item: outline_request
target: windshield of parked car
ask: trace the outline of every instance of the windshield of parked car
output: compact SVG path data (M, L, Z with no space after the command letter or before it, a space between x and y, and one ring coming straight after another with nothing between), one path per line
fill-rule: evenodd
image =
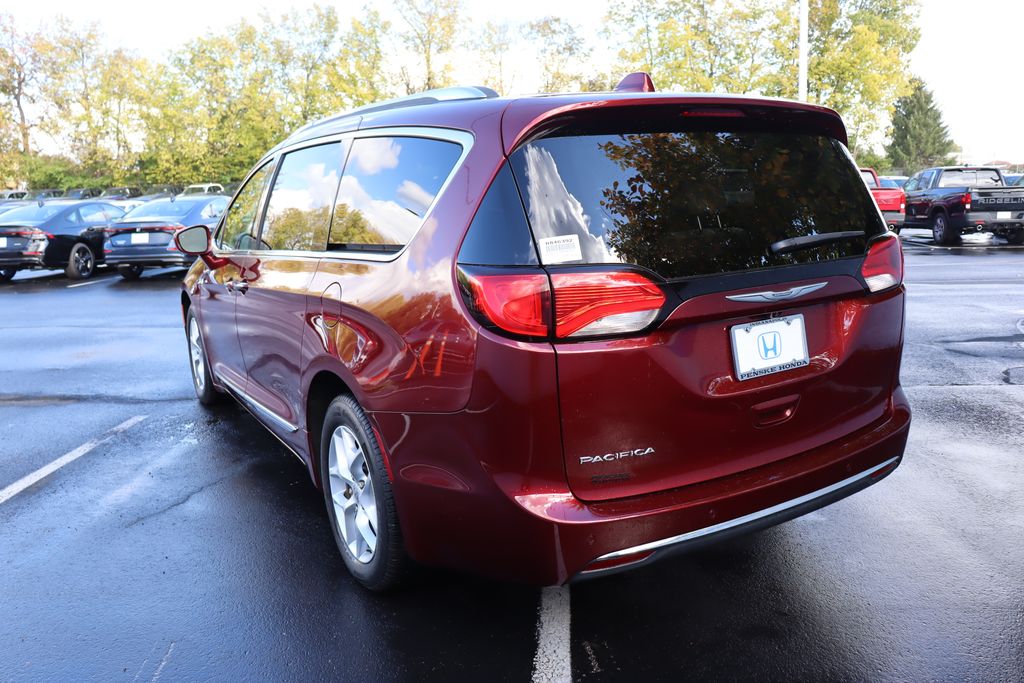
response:
M636 124L620 132L570 130L526 143L511 156L512 166L526 203L528 217L544 263L632 263L672 278L747 270L863 255L867 237L885 232L869 192L840 142L821 135L742 127L728 130L710 126L685 131L658 126L646 131ZM783 254L772 251L771 244L796 237L835 232L861 233L865 238L844 240L804 251Z
M892 179L880 178L879 181L882 188L894 189L898 189L900 186L898 182Z
M122 218L122 222L137 220L172 220L184 217L203 200L194 200L180 199L175 201L165 200L159 200L146 203L130 211Z
M871 173L867 171L861 171L861 175L869 188L877 188L878 186L875 180L875 176Z
M1002 184L998 171L991 169L967 169L963 170L945 170L940 177L938 187L967 187L990 186L1001 186Z
M68 206L66 205L43 204L42 206L33 203L32 205L20 207L9 212L5 212L0 219L3 223L16 223L28 225L33 225L38 224L52 217Z

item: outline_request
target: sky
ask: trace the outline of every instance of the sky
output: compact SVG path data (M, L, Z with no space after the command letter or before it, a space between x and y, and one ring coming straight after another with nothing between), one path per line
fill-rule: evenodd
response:
M1024 0L920 0L921 41L910 57L911 69L931 88L954 140L963 147L965 162L982 163L998 159L1024 164L1024 89L1018 85L1024 35ZM33 29L59 13L79 22L97 21L110 47L129 48L148 58L159 61L180 44L206 32L259 14L261 6L270 7L272 14L284 10L273 3L248 0L177 0L169 10L140 9L139 3L110 0L50 0L45 3L17 3L11 11L20 26ZM599 30L605 6L602 0L564 0L557 3L541 0L517 0L511 3L496 3L491 0L463 0L468 28L488 20L522 22L555 13L581 27L590 45L600 44ZM513 68L524 74L512 87L513 91L530 83L533 70L528 54L513 54ZM334 4L343 17L353 17L364 4L363 0L336 2L321 0L321 4ZM368 0L397 26L402 22L391 10L391 3ZM300 8L312 4L306 0L290 0L288 7Z

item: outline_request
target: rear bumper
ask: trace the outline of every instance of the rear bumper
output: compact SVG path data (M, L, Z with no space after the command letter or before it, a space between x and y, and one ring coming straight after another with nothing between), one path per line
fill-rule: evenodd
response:
M577 498L564 485L547 478L532 481L477 465L475 471L455 466L457 460L469 461L473 453L459 454L468 442L496 450L516 447L500 434L478 442L471 423L480 421L480 414L417 415L418 430L411 430L407 421L387 419L380 423L385 444L403 443L391 456L396 497L404 536L411 555L423 563L471 570L496 577L547 585L560 584L641 566L680 551L777 524L829 504L881 480L899 464L905 449L911 418L910 409L901 389L896 390L889 413L876 423L835 442L762 467L668 491L590 504ZM404 463L404 450L435 449L438 442L452 443L461 431L465 441L448 452L451 469ZM420 444L416 431L429 434L429 439Z
M1024 211L996 212L988 212L972 211L965 214L961 226L962 232L991 232L995 234L1002 235L1024 228Z
M905 213L898 211L883 211L882 214L887 226L902 227L905 219Z
M41 255L35 256L29 256L22 253L12 253L0 254L0 268L39 268L44 267L43 259Z
M135 253L120 253L116 251L107 254L105 261L108 266L115 267L122 265L167 266L174 266L189 267L194 262L195 257L177 252L169 252L164 249L139 254Z

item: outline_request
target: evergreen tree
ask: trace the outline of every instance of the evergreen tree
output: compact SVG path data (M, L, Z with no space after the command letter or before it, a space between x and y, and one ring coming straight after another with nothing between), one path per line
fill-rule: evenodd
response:
M898 100L893 120L893 135L891 144L885 149L891 166L902 170L909 175L924 167L952 164L951 154L955 148L931 93L921 81L915 79L913 93Z

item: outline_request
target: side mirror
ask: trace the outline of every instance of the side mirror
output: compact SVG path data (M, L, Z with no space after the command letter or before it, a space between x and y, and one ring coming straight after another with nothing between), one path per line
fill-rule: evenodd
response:
M211 253L211 235L209 229L204 225L196 225L177 232L174 237L175 243L179 251L190 255L201 256Z

